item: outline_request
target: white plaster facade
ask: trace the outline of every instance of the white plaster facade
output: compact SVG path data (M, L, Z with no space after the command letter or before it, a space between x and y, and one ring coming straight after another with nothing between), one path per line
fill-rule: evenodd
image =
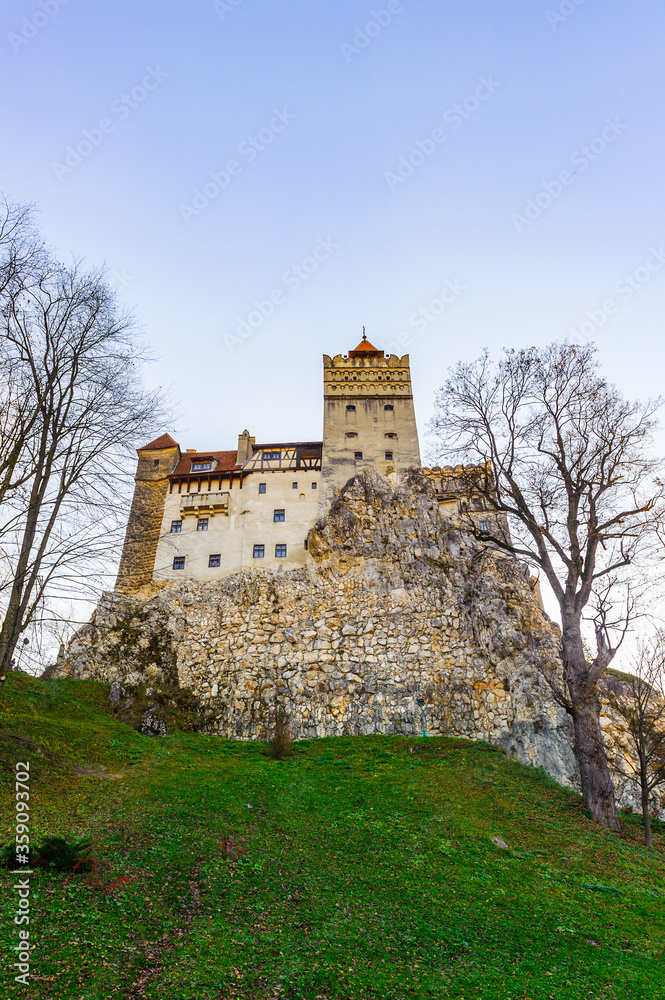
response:
M228 505L226 510L211 511L205 505L206 493L180 491L175 486L167 497L153 576L156 581L189 578L204 581L215 581L226 575L248 568L289 569L304 565L306 557L305 538L318 517L320 470L296 470L251 472L243 478L236 478L225 491ZM204 506L195 513L183 512L194 499L204 498ZM174 560L179 557L185 560L182 570L174 568ZM286 556L276 555L278 545L286 545ZM210 566L210 556L219 556L220 566ZM284 511L284 521L275 521L275 511ZM263 546L263 556L254 556L254 546ZM171 531L174 522L181 525L181 531ZM265 493L258 492L261 484L265 484ZM207 531L198 529L207 523Z

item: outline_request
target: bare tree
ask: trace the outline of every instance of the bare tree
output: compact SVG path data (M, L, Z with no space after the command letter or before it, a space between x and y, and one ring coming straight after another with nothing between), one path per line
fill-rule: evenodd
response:
M131 449L163 419L162 394L144 390L139 369L149 354L139 338L133 318L119 309L101 271L86 271L78 263L66 268L26 250L25 281L17 270L2 292L0 351L3 410L0 427L0 691L22 632L47 617L58 619L58 603L96 582L121 538L131 476Z
M494 365L486 353L475 362L458 364L437 396L437 412L432 424L442 449L475 466L465 476L473 511L484 510L482 515L468 513L468 529L476 535L540 568L558 600L562 623L562 672L547 677L555 696L573 718L576 754L585 804L597 822L617 830L615 799L600 726L599 685L628 628L635 604L628 588L639 556L646 556L663 515L663 486L658 477L658 464L647 451L659 403L629 403L600 374L594 346L553 345L508 352ZM591 612L597 645L590 661L584 654L582 619Z
M610 703L625 721L631 745L629 753L620 748L614 760L614 766L619 774L637 783L640 789L645 841L645 846L652 846L652 836L650 810L650 799L653 792L665 784L665 691L663 686L665 679L665 634L661 632L653 640L640 642L630 665L631 674L625 681L609 677Z

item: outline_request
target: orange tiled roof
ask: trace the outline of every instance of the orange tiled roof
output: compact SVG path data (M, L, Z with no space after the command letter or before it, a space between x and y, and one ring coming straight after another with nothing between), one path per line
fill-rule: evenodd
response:
M362 340L355 350L349 351L349 357L353 358L358 356L369 355L380 357L384 357L384 351L377 349L368 341L363 329L363 338Z
M237 464L237 450L232 451L189 453L184 454L171 476L202 475L213 475L223 472L235 470L240 468ZM212 468L204 473L192 473L192 463L199 463L211 460Z
M167 433L165 433L153 441L139 449L140 451L149 450L159 450L174 447L179 447L176 441Z

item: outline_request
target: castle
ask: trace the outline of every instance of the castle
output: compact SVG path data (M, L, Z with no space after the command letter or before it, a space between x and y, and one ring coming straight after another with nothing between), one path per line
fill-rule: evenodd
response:
M114 703L129 706L142 690L152 699L141 731L163 733L176 694L197 704L197 727L229 738L264 739L278 710L285 712L294 738L377 733L419 734L423 716L430 733L455 734L496 743L521 761L542 767L561 784L579 788L571 720L553 698L546 676L561 670L559 629L544 614L537 583L526 567L489 540L509 528L505 516L492 505L490 467L421 468L408 356L385 355L364 338L348 355L324 356L324 418L322 441L258 443L244 430L234 451L184 451L167 433L139 449L136 484L115 591L102 595L89 623L80 628L54 666L55 676L89 678L111 683ZM605 700L602 723L610 757L626 744L625 728ZM622 805L636 802L633 785L619 782L617 790Z
M239 436L236 451L184 451L167 433L139 449L136 486L115 590L130 593L150 582L189 579L209 583L245 569L258 568L291 570L307 564L308 533L329 507L336 494L355 475L369 469L383 476L421 467L408 355L401 358L376 349L368 340L363 329L363 339L348 355L324 356L324 416L322 441L257 443L246 429ZM424 470L443 504L464 505L458 470L446 469ZM482 512L482 502L475 500L480 529L490 514Z

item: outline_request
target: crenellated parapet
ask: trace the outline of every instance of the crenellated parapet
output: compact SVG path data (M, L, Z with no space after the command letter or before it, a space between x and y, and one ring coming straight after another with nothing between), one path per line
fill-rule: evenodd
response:
M332 357L323 355L324 379L324 398L342 398L346 396L360 396L364 397L397 395L401 398L412 398L412 391L409 362L409 354L400 358L396 355L385 356L382 351L350 351L348 356L338 355Z

